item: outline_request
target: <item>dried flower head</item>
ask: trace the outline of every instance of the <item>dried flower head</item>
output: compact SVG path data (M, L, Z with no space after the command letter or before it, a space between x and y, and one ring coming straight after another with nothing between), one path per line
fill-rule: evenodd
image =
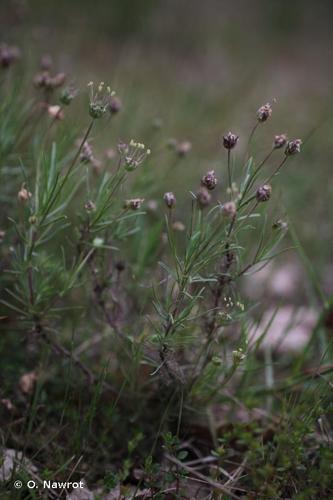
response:
M109 110L111 114L116 114L121 110L122 106L122 101L116 96L111 96L109 104Z
M202 177L201 182L202 186L204 186L209 190L213 190L216 186L218 181L215 175L215 171L214 170L210 170L212 171L209 171Z
M226 149L230 150L234 148L238 142L239 136L229 131L227 135L223 136L223 145Z
M224 215L231 218L235 216L237 211L237 208L235 202L231 201L230 201L223 204L222 209L223 215Z
M146 148L146 146L142 143L137 142L132 139L129 144L123 143L118 144L118 150L123 161L127 171L131 171L135 170L138 166L142 164L151 153L151 150Z
M301 149L302 141L301 139L296 139L294 140L288 141L285 151L285 154L288 156L300 153Z
M267 120L272 114L272 108L270 103L266 103L258 109L257 114L257 118L260 123L267 121Z
M130 199L125 201L124 206L125 209L137 210L141 207L144 200L143 198L133 198L135 199Z
M176 204L176 199L175 195L171 192L166 192L163 197L165 202L166 206L170 209L174 208Z
M110 99L115 95L115 92L111 90L110 86L105 86L104 82L102 82L98 85L96 90L93 82L89 82L88 87L90 88L90 92L89 113L92 118L95 119L102 117L109 107L110 103Z
M265 202L269 200L271 196L272 190L272 189L271 185L267 184L266 184L259 187L258 188L256 192L256 198L258 202Z
M286 144L287 140L287 138L286 134L279 134L281 135L276 135L274 139L274 148L277 149L281 148Z
M3 68L7 68L16 60L20 57L20 51L17 47L11 46L5 45L7 44L4 44L0 45L0 64Z
M27 190L25 186L25 183L23 183L19 191L17 196L19 201L21 202L25 202L29 200L32 196L32 193Z
M176 151L179 157L183 157L187 155L191 150L192 149L192 145L191 142L187 141L182 141L176 145Z
M197 192L196 195L197 200L200 207L201 208L203 208L210 204L211 199L211 195L207 189L208 188L206 188L202 186Z
M60 106L56 105L53 105L48 107L48 112L49 116L55 120L63 120L64 116L64 113Z

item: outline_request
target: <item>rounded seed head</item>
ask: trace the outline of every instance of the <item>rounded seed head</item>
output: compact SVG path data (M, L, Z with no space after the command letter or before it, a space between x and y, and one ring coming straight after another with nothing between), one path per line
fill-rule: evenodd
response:
M266 103L258 109L257 113L257 117L258 121L262 123L266 121L272 114L272 108L270 104L271 103Z
M231 201L229 201L224 204L222 208L223 214L228 217L233 217L236 215L237 209L235 202Z
M210 170L212 171L209 171L202 177L201 182L202 186L206 187L208 190L212 190L216 187L217 183L217 179L215 175L215 171L214 170Z
M238 142L239 136L229 131L227 135L223 136L223 145L226 149L230 150L234 148Z
M277 149L281 148L286 144L287 140L287 138L286 134L279 134L281 135L276 135L274 139L274 148Z
M288 141L285 151L285 154L288 156L300 153L301 149L302 141L301 139L296 139L294 140Z
M211 199L211 195L207 189L208 188L202 187L198 190L196 195L199 206L202 208L206 207L210 203Z
M265 202L269 200L271 196L272 191L272 187L268 184L266 184L259 187L258 188L256 194L256 198L258 202Z
M174 208L176 204L176 200L175 195L171 192L166 192L163 197L165 202L166 206L170 209Z

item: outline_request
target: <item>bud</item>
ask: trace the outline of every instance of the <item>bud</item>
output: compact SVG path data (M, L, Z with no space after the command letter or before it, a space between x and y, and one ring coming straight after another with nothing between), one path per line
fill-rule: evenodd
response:
M302 142L300 139L296 139L288 142L286 147L285 152L286 156L288 156L300 153L301 149Z
M176 145L176 151L179 157L183 157L187 155L190 151L192 149L192 145L191 142L187 141L184 141Z
M275 230L287 230L288 228L288 224L287 222L282 220L283 219L278 219L278 220L274 222L272 228Z
M21 188L18 193L18 200L22 202L26 202L27 201L32 197L32 193L28 191L25 187L25 183L23 184L22 184Z
M87 142L85 142L82 147L80 155L80 161L86 163L91 162L93 159L93 152L91 147L89 143Z
M3 230L0 230L0 243L2 243L6 234L7 233Z
M66 87L62 92L60 96L60 102L65 105L68 106L76 96L77 95L77 91L75 88L71 87Z
M233 218L236 215L237 209L235 202L231 201L229 201L224 204L222 208L223 213L225 216Z
M245 359L246 355L243 352L241 348L240 349L232 351L233 358L233 362L236 364L238 364Z
M36 215L31 215L29 218L29 222L31 225L35 225L37 223L37 219Z
M141 206L144 201L144 199L140 198L133 198L135 199L130 199L125 201L124 206L125 209L137 210L140 209Z
M258 202L265 202L269 200L271 196L272 190L271 186L269 184L265 184L265 185L258 187L256 194L256 198Z
M98 118L102 117L105 112L105 106L97 102L91 102L89 106L89 112L90 116L94 119L98 119Z
M176 204L176 200L175 195L171 192L166 192L163 197L165 202L166 206L170 209L174 208Z
M59 105L53 105L48 107L48 112L49 116L56 120L63 120L64 116L64 113Z
M94 211L96 208L95 203L92 201L90 200L85 203L84 207L88 213L89 212Z
M223 136L223 145L226 149L230 150L234 148L238 142L239 136L231 132L230 131L227 135Z
M208 190L212 190L216 187L217 183L217 179L215 175L215 171L214 170L210 170L212 171L209 171L202 177L201 182L202 186L205 186Z
M109 108L110 113L112 114L116 114L120 111L122 107L122 103L120 99L116 96L112 96L110 99Z
M277 149L281 148L285 145L287 141L287 136L284 134L280 134L282 135L276 135L274 139L274 148Z
M266 121L272 114L272 109L270 103L266 103L266 104L260 107L257 112L257 117L258 121L262 123Z
M7 68L16 60L20 57L20 51L17 47L11 46L11 47L4 44L0 46L0 64L3 68Z
M197 192L196 196L197 198L198 203L200 207L201 208L203 208L210 204L211 199L211 195L208 190L204 187L201 187Z

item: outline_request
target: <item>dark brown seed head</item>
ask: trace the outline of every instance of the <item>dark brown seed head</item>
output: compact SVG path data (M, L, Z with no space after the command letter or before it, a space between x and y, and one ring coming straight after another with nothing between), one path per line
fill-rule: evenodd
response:
M265 202L269 200L271 196L272 190L271 186L269 184L265 184L265 185L258 187L256 194L256 198L258 202Z
M210 170L212 171L209 171L202 177L201 182L202 186L206 187L208 190L212 190L216 187L217 183L217 179L215 175L215 171L214 170Z
M163 197L165 202L166 206L170 209L174 208L176 204L176 200L175 195L171 192L166 192Z
M223 136L223 145L226 149L230 150L234 148L238 142L239 136L229 131L227 135Z

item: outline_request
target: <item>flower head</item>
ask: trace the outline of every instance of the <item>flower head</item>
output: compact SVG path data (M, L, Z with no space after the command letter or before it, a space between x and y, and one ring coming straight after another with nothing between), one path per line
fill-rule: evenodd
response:
M23 183L19 191L17 196L19 201L21 202L25 202L29 200L32 196L32 193L27 190L25 186L25 183Z
M276 135L274 139L274 148L277 149L281 148L286 144L287 140L287 138L286 134L279 134L281 135Z
M112 115L115 114L116 114L120 111L122 107L122 103L120 99L116 96L112 95L109 102L109 108L108 106L109 111Z
M266 184L259 187L258 188L256 192L256 198L258 202L265 202L269 200L271 196L272 190L272 189L271 185L267 184Z
M192 149L192 145L191 142L187 141L183 141L176 144L176 151L179 157L183 157L187 155L190 151Z
M146 146L142 143L137 142L132 139L129 144L123 143L118 144L118 150L123 161L127 171L131 171L135 170L138 166L142 164L151 153L151 150L146 148Z
M257 118L260 123L262 123L268 120L272 114L272 108L270 103L266 103L258 109L257 114Z
M227 135L223 136L223 145L226 149L230 150L234 148L238 142L239 136L229 131Z
M210 204L211 199L211 195L207 189L207 188L202 186L197 192L196 195L197 200L200 207L201 208L203 208Z
M18 48L13 46L9 46L5 44L1 44L3 45L0 45L0 64L3 68L7 68L16 60L20 57L20 52Z
M216 187L217 183L217 179L215 175L215 171L214 170L210 170L212 171L209 171L202 177L201 182L202 186L206 187L208 190L212 190Z
M231 201L224 203L222 207L222 211L225 216L233 218L231 217L234 217L236 215L237 209L235 202Z
M166 206L170 209L174 208L176 204L176 199L175 195L171 192L166 192L163 197L165 202Z
M124 206L125 209L137 210L141 208L141 206L144 201L144 199L142 198L135 198L133 199L129 199L125 201Z
M110 86L105 86L104 82L102 82L98 85L96 90L93 82L89 82L88 87L90 87L90 91L89 114L93 119L97 119L103 116L109 107L110 105L110 100L115 94L115 92L111 90Z
M285 151L286 156L288 156L300 153L301 149L302 141L301 139L296 139L294 140L288 141Z

